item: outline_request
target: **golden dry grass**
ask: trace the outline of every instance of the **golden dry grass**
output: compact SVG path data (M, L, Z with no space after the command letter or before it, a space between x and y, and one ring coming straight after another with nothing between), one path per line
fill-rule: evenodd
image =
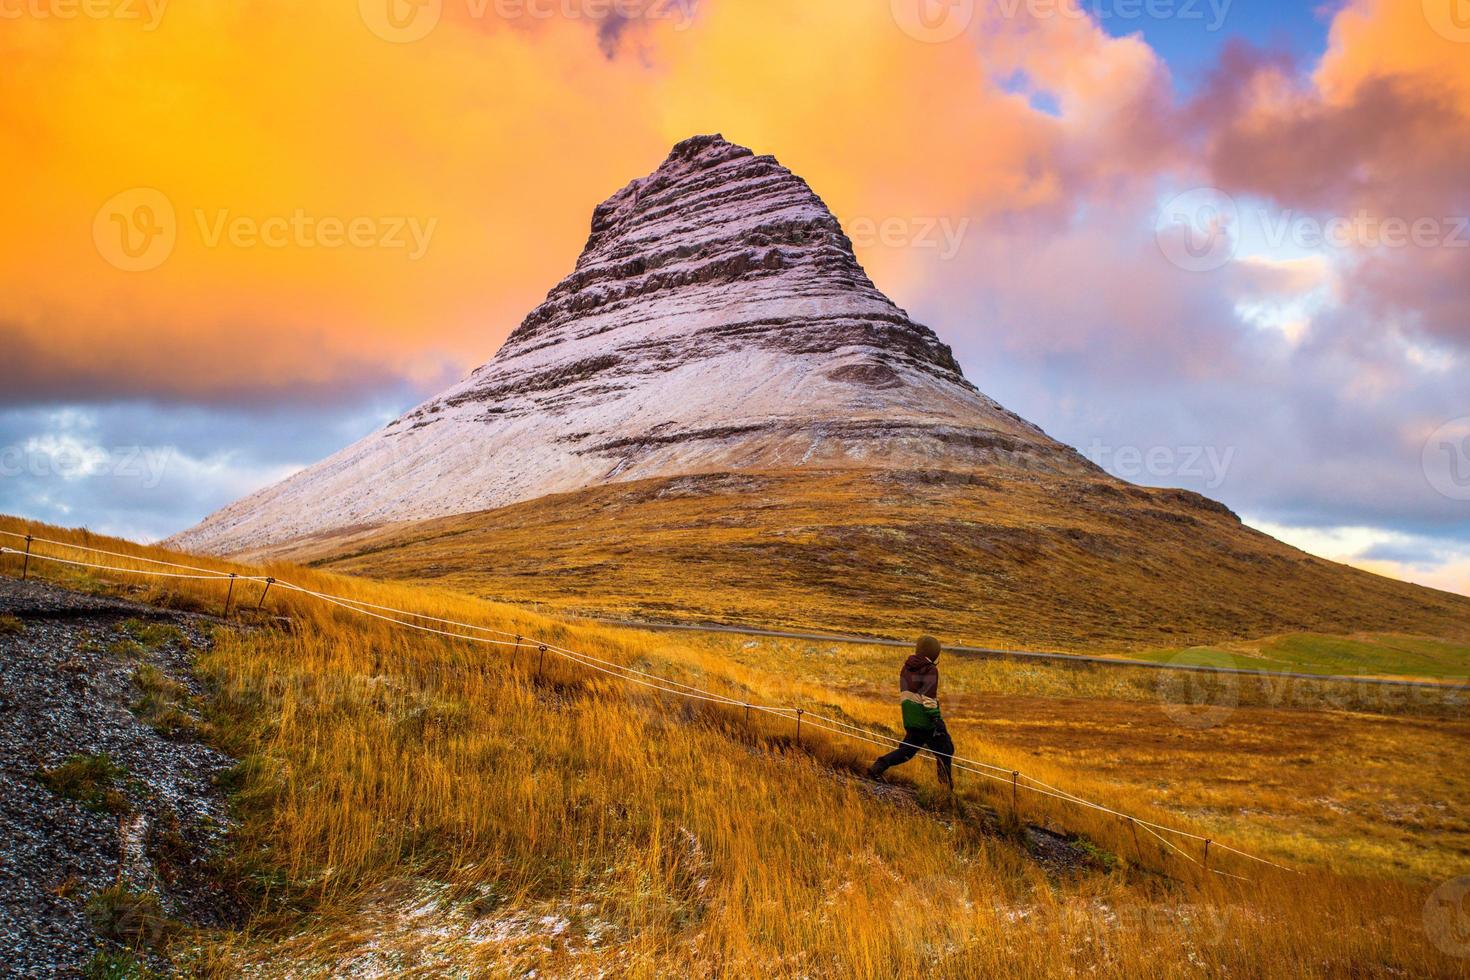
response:
M1091 798L1146 803L1248 849L1282 860L1317 862L1325 866L1434 880L1452 868L1470 866L1470 820L1457 801L1470 799L1470 690L1461 684L1425 689L1267 677L1206 678L1145 670L1007 662L950 653L941 658L944 712L962 754L1015 766ZM720 660L757 670L779 665L803 697L830 699L839 691L848 714L876 725L891 724L891 700L899 651L887 647L692 633L673 640L691 657ZM671 641L649 634L650 644Z
M722 622L889 637L940 631L956 644L1084 652L1151 650L1303 632L1343 634L1371 631L1470 641L1470 599L1364 573L1305 554L1241 524L1221 506L1182 491L1141 488L1105 479L1092 481L991 474L842 470L683 477L595 487L477 514L334 533L273 548L270 554L348 573L438 585L466 593L568 612L673 621Z
M1291 838L1289 827L1248 814L1199 814L1155 800L1157 778L1186 800L1220 792L1236 803L1254 791L1230 784L1225 755L1201 751L1175 764L1157 731L1137 753L1155 769L1140 785L1094 763L1127 744L1127 698L1097 702L1099 737L1079 739L1081 710L1049 722L1051 708L1010 709L961 667L946 664L946 690L962 749L1144 815L1187 826L1290 856L1308 872L1294 876L1229 864L1256 879L1251 885L1204 876L1147 844L1136 854L1125 823L1036 798L1024 805L1027 819L1082 834L1119 859L1113 869L1052 875L982 816L985 807L1007 810L1007 795L969 778L962 783L963 813L951 809L928 773L912 766L917 795L879 793L847 774L871 754L813 732L797 748L784 721L745 726L737 711L670 701L554 660L539 677L534 663L466 643L418 635L276 590L266 607L295 621L289 633L262 623L227 633L198 666L212 690L217 736L242 759L235 872L259 910L250 929L199 936L177 953L206 975L455 974L771 976L1466 976L1467 961L1446 955L1426 933L1423 909L1430 884ZM306 586L548 638L582 651L750 699L804 703L863 722L889 720L893 711L877 659L826 675L792 661L793 649L757 651L728 638L695 643L555 620L439 591L359 581L278 564L269 570ZM219 611L218 583L158 582L134 594L149 601ZM95 575L32 566L74 586L103 587ZM1367 839L1362 813L1337 829ZM109 541L100 545L158 558L164 553ZM1402 828L1428 848L1433 828ZM1403 791L1446 792L1427 783Z

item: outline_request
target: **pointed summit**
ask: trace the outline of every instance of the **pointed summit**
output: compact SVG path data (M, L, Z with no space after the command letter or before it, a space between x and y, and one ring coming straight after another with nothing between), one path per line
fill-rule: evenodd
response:
M713 134L680 141L656 171L623 187L594 210L589 238L573 269L517 327L494 358L460 383L348 448L283 482L225 508L171 542L195 550L235 552L336 528L477 511L604 482L724 470L861 467L970 469L997 466L1063 474L1096 473L1083 458L973 389L946 345L884 296L864 273L840 224L806 182L778 163Z

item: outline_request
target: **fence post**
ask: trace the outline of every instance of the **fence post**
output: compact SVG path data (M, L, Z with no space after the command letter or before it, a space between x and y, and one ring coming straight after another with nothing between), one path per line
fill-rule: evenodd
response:
M1018 818L1018 784L1019 770L1013 770L1012 775L1012 787L1013 791L1012 798L1013 817Z
M1134 818L1130 817L1128 819L1130 829L1135 847L1135 851L1141 865L1143 858L1139 841L1137 834L1137 826Z
M805 710L801 708L796 708L796 741L799 747L801 744L801 720Z
M1211 841L1210 839L1206 839L1204 843L1203 856L1203 866L1207 872L1209 869L1209 852Z
M28 566L32 539L32 535L28 533L25 538L25 552L23 558L23 566L21 579L26 580L28 573Z
M262 593L257 606L257 611L261 610L267 594L271 585L275 583L275 579L272 577L267 577L266 581L266 585Z
M539 650L540 656L538 662L537 675L541 676L544 665L544 658L548 648L546 644L543 643L539 645Z
M231 604L233 589L237 575L237 573L231 572L229 578L226 601L224 607L223 618L228 618Z
M745 723L748 729L750 726L750 707L749 703L744 705Z

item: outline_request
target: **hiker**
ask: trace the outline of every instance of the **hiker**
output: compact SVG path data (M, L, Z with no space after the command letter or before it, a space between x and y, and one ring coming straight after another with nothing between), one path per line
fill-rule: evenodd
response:
M928 749L935 754L940 782L952 788L951 760L954 746L940 713L937 697L939 675L936 662L941 650L939 640L925 634L918 639L915 653L908 657L900 671L899 687L905 737L897 749L877 759L868 771L869 778L880 779L889 768L908 762L922 749Z

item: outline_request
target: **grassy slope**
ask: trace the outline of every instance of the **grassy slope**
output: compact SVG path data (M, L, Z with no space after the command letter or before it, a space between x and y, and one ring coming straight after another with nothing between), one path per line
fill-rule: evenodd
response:
M1052 879L1010 843L949 812L920 768L917 803L876 796L844 774L868 754L812 733L798 750L783 725L747 728L720 708L662 705L655 696L553 662L545 672L486 648L409 634L277 591L266 605L295 619L297 629L236 632L199 664L215 695L217 736L241 756L239 871L256 884L262 914L250 932L203 936L196 968L220 976L317 964L335 971L538 970L556 975L923 975L1282 976L1464 975L1464 963L1439 953L1422 928L1426 883L1451 874L1467 853L1464 821L1464 722L1249 709L1214 737L1146 720L1158 711L1114 674L1063 671L1032 678L1014 664L949 664L946 694L962 749L1071 789L1318 869L1299 877L1251 870L1254 886L1199 880L1146 839L1138 852L1122 823L1031 798L1027 817L1084 833L1125 861L1121 871ZM302 584L550 638L597 655L753 699L801 702L866 723L891 720L891 651L860 658L809 645L756 646L735 638L674 639L564 623L439 591L355 581L277 565L271 570ZM1428 822L1418 810L1385 833L1382 814L1351 805L1376 790L1393 756L1395 803L1444 799L1447 813ZM154 601L218 610L219 584L162 580L139 594ZM989 784L966 780L965 807L1008 806ZM1439 855L1397 881L1378 879L1415 851ZM76 585L97 585L88 575L33 564ZM1386 757L1370 770L1354 759L1354 749ZM1125 866L1169 870L1173 880Z
M1306 555L1242 525L1226 510L1190 494L1111 482L850 471L686 478L599 487L477 514L357 531L298 542L276 553L344 572L443 585L474 594L586 613L727 622L895 636L930 630L955 643L1082 651L1157 650L1299 632L1345 634L1369 631L1470 641L1470 599L1391 580ZM1277 645L1281 663L1302 662L1293 650Z
M1173 650L1142 651L1134 654L1135 658L1154 661L1273 671L1291 671L1316 674L1433 678L1463 681L1470 675L1470 643L1392 634L1365 634L1338 636L1305 633L1263 638L1259 640Z

